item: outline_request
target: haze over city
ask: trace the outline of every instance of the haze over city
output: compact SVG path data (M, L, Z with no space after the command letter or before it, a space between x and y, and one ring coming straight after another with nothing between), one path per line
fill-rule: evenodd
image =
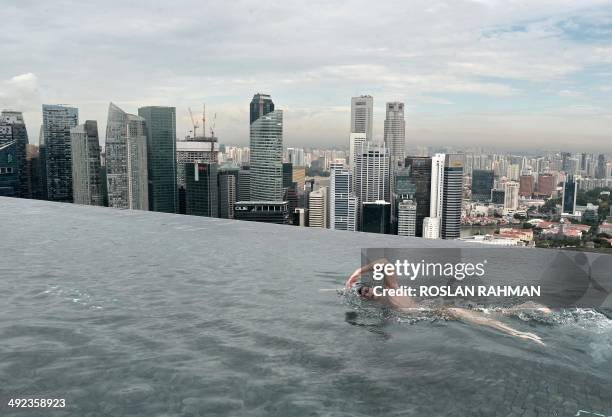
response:
M103 143L109 101L113 101L130 112L147 105L177 106L177 138L186 135L190 125L187 107L200 114L203 101L207 106L209 119L216 113L216 134L221 142L246 145L249 141L248 104L255 91L274 95L277 107L284 110L284 146L347 146L348 140L351 96L370 93L374 98L374 139L382 139L385 102L396 100L406 102L406 143L412 145L470 146L479 145L519 150L524 149L608 150L612 127L612 1L542 1L537 4L506 1L470 1L352 2L341 5L322 2L120 2L111 0L101 3L68 1L41 4L30 1L9 1L2 5L3 29L0 38L5 56L0 71L0 107L22 110L35 144L42 103L67 103L79 108L81 120L97 119Z

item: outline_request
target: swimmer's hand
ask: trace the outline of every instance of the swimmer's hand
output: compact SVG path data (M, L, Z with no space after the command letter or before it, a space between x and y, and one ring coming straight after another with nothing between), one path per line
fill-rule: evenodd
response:
M539 336L533 333L527 332L516 331L508 333L516 337L526 340L530 340L542 346L546 346L546 345Z
M387 258L380 258L366 265L355 270L349 277L345 283L345 288L349 289L358 279L362 274L368 272L372 270L375 264L380 263L387 263L389 262Z

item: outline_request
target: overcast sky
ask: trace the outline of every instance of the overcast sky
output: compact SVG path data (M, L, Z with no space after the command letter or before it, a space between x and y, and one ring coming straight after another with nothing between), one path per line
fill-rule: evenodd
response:
M330 146L347 144L350 121L350 96L365 94L375 96L374 137L382 137L384 102L398 100L406 103L407 145L494 145L511 149L555 149L612 151L612 1L584 0L555 0L343 1L159 1L5 0L0 4L1 26L0 107L24 110L31 141L37 142L41 104L69 103L79 108L80 120L97 119L103 142L109 101L113 101L127 112L136 113L140 105L176 105L178 137L184 136L189 127L188 107L199 113L205 101L209 118L217 112L216 130L221 143L248 144L248 104L256 91L271 94L277 107L285 111L285 145Z

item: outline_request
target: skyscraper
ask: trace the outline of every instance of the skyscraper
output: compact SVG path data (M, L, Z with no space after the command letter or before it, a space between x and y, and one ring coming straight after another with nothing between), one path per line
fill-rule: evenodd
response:
M598 155L595 178L603 179L606 178L606 168L607 162L604 154L600 154Z
M345 168L331 170L330 183L330 223L329 228L337 230L357 231L356 220L358 205L357 198L351 193L352 175L351 171Z
M102 206L104 201L101 180L100 146L98 136L97 122L92 120L88 120L83 124L79 125L71 129L71 152L72 168L73 190L73 202L77 204Z
M436 154L432 157L431 180L431 189L430 212L429 217L439 219L440 227L442 224L443 201L444 195L444 170L446 154Z
M463 170L462 155L456 154L446 154L445 158L443 188L443 202L441 223L440 236L444 239L456 239L460 237L460 233L463 191Z
M426 157L420 157L410 156L405 159L405 168L408 172L408 176L410 180L414 185L415 189L415 193L413 197L407 196L415 202L417 206L416 217L416 236L423 237L423 222L425 218L430 216L431 192L432 158ZM397 182L396 186L399 195L399 188L401 185L401 178L398 176L396 180Z
M204 163L195 162L185 164L186 186L186 214L191 215L214 217L219 217L218 212L218 167L217 163L203 162Z
M562 206L562 213L573 214L576 210L576 205L577 189L575 180L572 175L568 175L565 182L563 183Z
M398 223L397 234L401 236L416 236L416 221L417 205L411 200L404 200L398 204L398 212L397 210Z
M310 193L309 196L309 227L328 228L328 187L323 187Z
M18 141L16 140L4 141L6 140L0 140L0 196L11 197L17 197L19 192L19 168L17 154L18 156ZM0 126L0 135L2 135L3 127Z
M358 198L360 204L367 202L372 202L380 200L390 202L389 175L389 157L388 150L383 146L379 146L368 142L359 148L355 158L355 194Z
M534 194L535 190L535 179L533 175L521 175L519 181L520 186L519 187L519 195L525 197L530 197Z
M367 142L373 139L372 129L373 125L373 100L372 96L367 95L363 95L358 97L352 97L351 102L351 133L361 133L366 135Z
M126 113L114 104L110 102L109 106L106 137L106 167L108 202L110 207L130 209L148 210L147 147L146 123L144 118L131 114Z
M15 190L15 195L24 198L33 198L31 187L29 174L26 161L28 141L28 135L22 113L17 111L4 110L0 115L0 145L5 144L15 139L15 165L17 182Z
M78 109L71 107L67 107L60 105L42 105L43 121L43 140L45 148L45 160L47 188L47 199L53 201L72 202L73 197L72 180L71 143L70 129L78 125Z
M384 124L384 139L385 145L389 150L392 172L393 172L398 165L403 165L405 156L405 130L404 107L404 103L398 102L390 102L386 104L386 118Z
M147 165L149 210L161 212L176 213L178 201L176 162L176 111L174 107L147 106L138 109L138 115L146 121L147 147Z
M281 110L274 110L274 105L268 95L256 94L251 103L250 148L250 177L251 187L250 196L251 200L274 201L282 201L283 194L282 179L282 165L283 151L282 147L283 131L283 116Z
M474 169L472 172L472 200L477 201L486 202L491 200L491 191L494 186L494 174L493 170L488 170Z
M251 201L250 194L250 190L251 186L250 179L250 170L248 166L243 166L239 171L238 175L237 194L236 201Z
M540 196L550 197L555 189L555 178L553 174L544 173L538 176L537 185L538 194L542 195Z

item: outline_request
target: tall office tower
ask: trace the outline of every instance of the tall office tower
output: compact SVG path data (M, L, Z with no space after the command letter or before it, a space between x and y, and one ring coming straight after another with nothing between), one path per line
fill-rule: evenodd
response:
M598 156L596 169L595 176L597 178L602 179L606 178L606 168L607 162L604 154L599 154Z
M432 162L432 158L426 157L409 156L405 160L405 169L409 171L409 177L414 184L416 190L413 198L408 198L414 200L417 206L416 219L416 236L423 237L423 222L425 218L430 216L431 188ZM399 183L400 179L398 176L397 180ZM397 183L396 188L400 185Z
M487 202L491 200L491 191L494 186L494 174L493 170L488 170L474 169L472 172L472 200L474 201Z
M293 186L293 166L291 162L286 162L282 163L282 187L285 188L289 188Z
M509 181L504 184L504 211L506 214L511 213L517 210L519 206L519 183L514 181Z
M106 136L106 168L108 201L110 207L127 209L148 210L149 206L148 200L147 149L146 123L144 118L131 114L126 113L114 104L110 102L109 106Z
M373 138L372 127L373 129L373 100L372 96L367 95L363 95L358 97L352 97L351 102L351 133L361 133L366 135L366 140L370 142Z
M390 234L391 214L391 203L381 200L377 201L369 202L364 202L362 205L362 226L361 231L371 233Z
M147 160L149 191L149 210L161 212L176 213L178 201L176 150L176 111L174 107L148 106L139 108L138 115L146 121L147 131Z
M263 116L274 111L274 104L272 100L270 95L257 93L254 96L250 104L250 123L251 125L257 120Z
M563 183L562 206L562 213L573 214L576 210L576 203L577 189L575 180L573 176L568 175L565 182Z
M251 173L248 165L240 168L238 175L237 192L237 198L236 196L237 201L250 201L251 199L250 195L251 185L250 177Z
M72 168L73 190L73 202L77 204L88 205L95 205L102 206L104 200L103 196L100 171L101 167L100 156L100 147L98 135L97 122L92 120L88 120L83 124L79 125L71 129L71 152Z
M546 173L538 175L537 186L537 191L540 196L550 197L555 189L555 178L553 174Z
M519 179L520 172L520 168L518 164L509 164L507 170L506 175L509 180L514 181L518 181Z
M43 119L43 132L45 151L45 160L47 188L47 199L53 201L72 202L73 195L72 186L71 139L70 133L70 129L78 125L78 109L59 105L42 105Z
M305 156L304 149L300 148L287 148L288 161L293 164L294 167L301 166L305 166Z
M328 187L323 187L310 193L309 196L309 227L324 228L328 228Z
M352 175L351 171L345 168L331 170L330 183L330 223L329 228L337 230L357 231L357 213L358 205L357 198L351 193Z
M427 217L423 219L423 227L422 234L423 238L428 239L440 239L440 218Z
M401 236L416 236L416 221L417 205L411 200L403 200L398 206L397 216L398 220L397 234Z
M234 218L234 208L236 201L239 170L238 166L232 165L229 166L225 165L219 168L218 173L218 194L219 206L218 213L220 218L227 218L231 219Z
M268 202L264 201L247 201L245 202L236 202L234 215L236 220L252 221L279 224L290 224L290 216L288 210L288 203L281 201Z
M282 160L283 116L281 110L274 110L274 105L268 95L255 94L251 106L250 145L251 200L274 201L282 201L283 194L282 185Z
M445 159L443 187L443 202L440 235L443 239L456 239L460 237L461 216L462 208L463 186L463 157L459 154L446 154Z
M439 219L440 229L441 231L444 193L444 171L446 155L444 154L436 154L432 157L431 180L431 189L430 212L429 217Z
M218 198L218 167L217 163L203 162L204 163L196 162L185 164L186 188L186 215L192 215L214 217L219 217L218 212L219 203Z
M520 178L519 195L525 197L530 197L534 194L535 190L535 179L533 175L521 175Z
M384 141L385 145L389 150L392 172L393 173L399 165L403 165L405 158L405 130L404 107L404 103L398 102L390 102L386 104L386 118L384 124Z
M380 146L367 142L360 148L355 157L355 194L358 198L360 204L367 202L372 202L380 200L390 202L389 175L389 156L388 151L384 146Z
M26 159L27 155L28 137L26 126L21 112L16 111L4 110L0 115L0 145L15 140L15 163L17 182L15 192L15 196L26 198L33 198L31 190L29 174Z

